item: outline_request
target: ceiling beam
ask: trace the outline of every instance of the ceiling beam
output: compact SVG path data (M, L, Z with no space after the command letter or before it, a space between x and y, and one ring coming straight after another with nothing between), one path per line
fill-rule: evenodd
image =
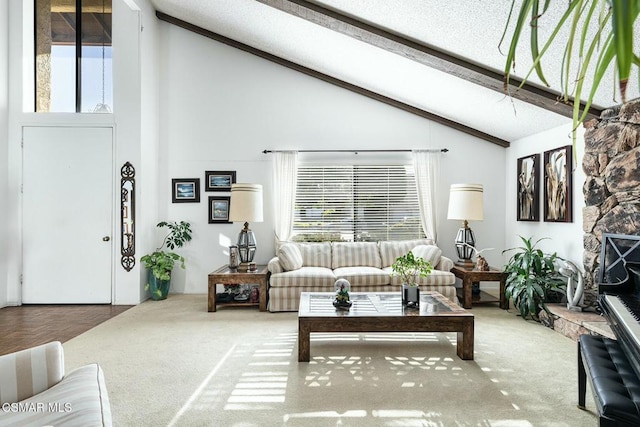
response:
M66 12L64 13L60 13L61 18L67 25L68 35L71 39L75 40L76 23L75 18L75 14L66 13Z
M335 31L443 72L504 94L504 72L494 70L443 51L413 39L386 30L305 0L255 0L261 3L329 29ZM573 118L573 105L559 101L561 94L538 85L526 83L519 87L523 81L510 76L509 96L569 118ZM591 106L588 119L600 117L603 108ZM582 109L586 104L582 103Z
M317 71L245 44L189 23L156 10L156 16L161 20L227 45L233 47L288 68L367 97L438 123L503 147L510 147L510 142L478 130L427 111L399 101Z
M103 41L105 41L107 45L112 45L112 39L110 27L111 22L108 23L105 18L106 14L101 14L95 13L91 14L97 23L101 30L102 34ZM112 18L112 16L109 17Z

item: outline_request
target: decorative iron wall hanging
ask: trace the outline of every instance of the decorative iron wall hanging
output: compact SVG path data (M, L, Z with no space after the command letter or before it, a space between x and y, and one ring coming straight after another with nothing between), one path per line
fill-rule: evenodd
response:
M126 162L121 169L121 264L126 271L130 271L135 266L135 170L131 163Z

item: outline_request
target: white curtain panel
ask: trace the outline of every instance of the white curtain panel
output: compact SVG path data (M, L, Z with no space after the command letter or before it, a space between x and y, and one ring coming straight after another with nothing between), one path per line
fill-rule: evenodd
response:
M297 183L298 151L279 151L273 153L273 183L275 230L276 243L289 240L291 236L293 225L295 202L295 196Z
M426 237L432 239L437 245L436 218L437 190L438 186L440 163L440 151L428 150L412 150L413 163L414 167L416 184L420 208L421 224Z

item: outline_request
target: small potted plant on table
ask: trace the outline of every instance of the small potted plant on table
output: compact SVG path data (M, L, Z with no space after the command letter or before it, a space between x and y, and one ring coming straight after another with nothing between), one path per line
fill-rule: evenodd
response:
M431 272L433 268L431 263L420 257L415 257L413 252L409 251L406 255L397 258L392 265L392 269L393 273L401 278L402 284L402 302L404 306L411 308L418 308L420 300L418 278L428 276Z
M168 252L161 249L165 246L171 250L182 247L192 239L190 224L184 221L176 222L163 222L157 223L157 227L166 227L170 230L165 237L160 247L156 249L153 253L142 256L141 261L145 268L149 269L148 281L144 289L150 291L151 299L158 300L166 299L170 288L171 273L176 262L180 263L181 268L185 269L185 258L173 252Z

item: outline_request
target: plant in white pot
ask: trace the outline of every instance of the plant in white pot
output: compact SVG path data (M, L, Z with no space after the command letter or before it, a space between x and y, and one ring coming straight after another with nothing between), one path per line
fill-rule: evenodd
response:
M153 253L142 256L141 261L145 268L149 269L148 280L144 290L149 290L152 299L157 300L166 299L170 288L171 273L176 262L180 263L181 268L185 268L185 258L173 252L168 252L161 249L165 246L171 250L182 247L192 239L190 224L184 221L176 222L163 222L157 223L157 227L166 227L170 230L163 240L162 244Z
M420 257L416 257L411 250L405 255L397 258L392 265L393 274L401 278L402 284L402 302L404 306L411 307L418 307L420 298L419 291L418 278L428 276L433 269L431 263Z

